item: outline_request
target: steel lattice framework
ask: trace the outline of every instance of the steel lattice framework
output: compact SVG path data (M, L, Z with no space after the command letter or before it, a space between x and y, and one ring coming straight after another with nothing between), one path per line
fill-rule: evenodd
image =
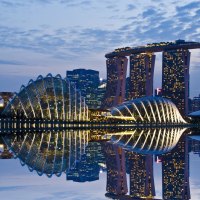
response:
M159 97L143 97L145 98L140 98L125 102L116 107L112 107L111 114L113 118L117 118L127 120L131 120L135 122L150 123L186 123L184 119L182 117L174 103L167 99Z
M111 134L108 134L107 137L111 136L111 142L120 146L130 151L147 154L161 154L166 153L170 151L175 147L178 142L180 138L187 129L185 128L160 128L155 129L136 129L132 131L128 131Z
M19 93L15 93L14 97L5 109L4 114L8 116L15 116L19 115L28 118L52 119L65 120L88 120L88 108L85 102L85 98L81 96L81 91L77 90L75 85L72 85L68 79L64 79L59 75L53 77L50 73L45 77L39 75L36 81L30 80L27 86L22 85Z
M20 161L22 166L27 165L31 172L35 170L39 176L46 174L49 178L54 174L57 176L61 176L62 172L66 172L70 169L72 169L76 166L76 162L80 160L82 155L85 153L85 149L88 144L89 138L89 131L81 131L77 130L77 131L70 130L70 131L51 132L39 134L37 133L27 133L24 135L10 135L2 137L5 143L9 148L9 150L13 152L16 158L20 159Z

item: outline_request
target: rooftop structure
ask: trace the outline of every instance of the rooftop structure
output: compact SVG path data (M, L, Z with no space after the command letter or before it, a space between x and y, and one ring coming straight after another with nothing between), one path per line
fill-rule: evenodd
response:
M129 56L132 54L142 53L149 52L160 52L169 50L184 49L193 49L200 48L200 43L198 42L190 42L192 41L187 42L184 40L177 40L174 42L164 42L148 44L144 46L132 47L127 47L115 49L114 51L106 54L105 57L107 58L111 58L117 56L117 57L122 56Z

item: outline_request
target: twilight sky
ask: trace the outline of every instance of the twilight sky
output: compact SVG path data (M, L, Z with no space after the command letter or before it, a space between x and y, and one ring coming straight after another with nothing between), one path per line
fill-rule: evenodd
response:
M77 68L88 68L100 71L100 76L104 78L106 77L105 53L113 50L118 47L142 45L147 43L165 41L172 41L178 39L200 41L200 0L156 0L120 0L116 1L110 0L26 0L0 0L0 91L19 91L20 86L27 83L30 78L34 79L40 74L45 75L50 72L54 75L59 73L65 78L65 71ZM200 49L198 50L192 50L190 73L190 96L196 96L200 94ZM156 63L155 82L154 87L160 87L161 83L161 54L158 52Z

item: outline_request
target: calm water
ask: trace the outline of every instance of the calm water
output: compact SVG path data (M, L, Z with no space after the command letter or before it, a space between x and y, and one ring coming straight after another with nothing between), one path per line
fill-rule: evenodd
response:
M0 171L1 175L0 184L0 193L1 199L68 199L72 200L85 199L134 199L133 197L155 196L156 199L191 199L196 200L200 199L200 175L199 171L200 161L200 130L177 128L173 129L138 129L118 131L85 130L51 131L40 133L14 133L7 136L2 136L0 142L1 159L0 160Z

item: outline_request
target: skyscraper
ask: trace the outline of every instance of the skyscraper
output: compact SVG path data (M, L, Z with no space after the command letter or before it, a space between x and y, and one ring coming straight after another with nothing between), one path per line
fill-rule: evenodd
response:
M127 65L128 59L125 57L115 57L107 59L106 63L107 67L107 84L105 97L102 106L102 108L109 108L113 106L115 106L122 103L125 99L125 93L126 77Z
M86 103L87 104L89 108L96 108L97 104L96 95L98 87L100 82L99 77L99 72L94 70L79 69L75 69L75 70L66 72L66 76L70 81L70 82L75 84L76 85L76 89L80 90L82 96L85 97Z
M129 160L130 169L130 195L134 197L151 197L155 196L155 189L153 173L153 156L151 155L145 155L133 152L128 152L127 156Z
M104 98L106 90L106 80L102 80L100 83L100 84L97 90L96 97L96 103L97 101L96 105L97 104L96 108L99 108L97 109L101 108L102 102Z
M107 182L106 191L113 194L118 195L122 195L127 193L128 192L126 175L125 160L125 151L120 147L115 144L114 144L107 142L105 145L105 153L107 169Z
M80 160L76 162L76 166L75 167L70 169L67 173L67 180L72 180L75 182L79 182L94 181L99 179L100 166L101 164L105 164L105 158L103 153L102 144L98 142L90 142L86 148L85 151L86 152L82 155Z
M178 108L182 115L183 114L188 114L188 108L189 86L189 69L190 57L190 53L188 50L184 49L178 49L176 50L172 50L164 51L163 54L162 78L162 94L163 96L172 100Z
M188 141L187 137L183 137L178 143L176 147L170 152L166 154L162 155L162 177L163 195L163 199L166 200L175 200L173 199L182 200L186 200L190 199L189 175L189 156L188 145Z
M138 98L145 96L152 96L153 94L153 78L155 62L155 55L152 53L135 53L137 54L132 54L130 57L130 86L129 99L133 99Z
M192 103L191 108L192 106L191 110L192 112L199 111L200 109L200 94L198 97L194 97L191 101L191 105Z

